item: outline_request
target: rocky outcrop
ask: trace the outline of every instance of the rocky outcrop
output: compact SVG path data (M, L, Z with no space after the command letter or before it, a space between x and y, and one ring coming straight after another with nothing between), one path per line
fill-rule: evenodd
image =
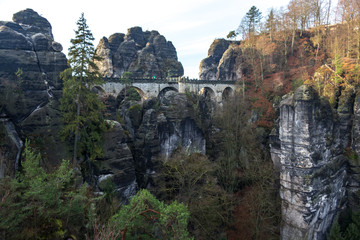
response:
M165 159L171 156L175 151L180 149L189 153L197 152L205 154L206 141L203 131L200 127L198 119L200 113L196 108L201 109L185 94L178 93L174 91L169 91L158 98L152 98L144 101L142 105L138 102L124 100L119 108L118 116L122 116L124 128L132 142L131 146L135 164L137 179L139 187L146 187L152 183L152 176L156 172L160 159Z
M48 20L41 16L31 9L27 9L22 11L21 11L13 15L13 21L21 25L23 29L25 29L28 34L32 35L36 35L40 33L46 35L49 39L53 39L52 30L51 24L48 21Z
M56 142L49 140L54 137L57 138L60 128L55 127L60 120L59 116L54 117L52 104L47 105L50 101L59 97L61 93L61 87L60 72L64 70L67 66L67 60L60 44L54 41L50 24L47 20L31 9L27 9L13 14L13 21L0 21L0 111L2 118L1 132L5 134L0 140L0 147L1 153L6 159L6 170L1 172L12 177L18 168L23 144L21 139L30 138L42 141L42 135L47 143L43 145L51 149L45 149L45 155L59 154L62 148L58 141Z
M134 27L129 29L126 35L119 33L115 33L108 38L104 37L101 39L96 49L96 53L104 59L100 61L95 62L103 75L107 77L120 77L125 71L132 72L134 77L143 77L150 78L154 76L158 78L175 77L182 76L184 72L182 65L178 60L176 50L172 43L166 40L164 36L160 35L157 31L149 31L143 32L140 27Z
M60 44L54 41L50 24L47 20L31 9L27 9L14 14L12 22L0 21L0 99L1 111L6 113L14 122L20 122L38 107L45 104L54 92L61 89L61 82L59 73L67 67L67 60L65 56L62 52L62 48Z
M160 100L160 110L162 113L157 116L161 155L168 159L176 149L181 148L188 153L198 152L204 154L205 154L205 139L202 131L197 124L195 120L197 116L194 107L185 94L179 94L173 91L168 91Z
M353 118L351 133L351 151L348 151L349 164L349 168L348 172L349 176L348 187L347 185L348 191L348 199L350 206L356 209L360 206L360 198L359 194L360 186L360 163L359 159L360 153L360 92L357 92L353 104Z
M282 217L283 223L281 229L282 239L325 239L328 230L336 214L341 206L343 197L345 196L347 175L346 160L343 154L343 144L344 136L340 127L347 125L340 123L328 102L319 98L314 90L310 87L303 85L293 94L286 96L281 103L278 136L275 130L272 134L273 142L271 151L273 159L276 165L280 166L280 182L281 186L280 193L282 200Z
M208 57L202 60L200 64L199 70L200 70L199 76L200 80L237 80L241 78L242 74L242 64L243 60L242 56L242 52L239 46L240 42L236 41L230 41L223 39L216 39L211 45L208 51Z
M127 144L127 139L122 127L117 121L108 121L110 128L108 132L104 135L104 143L103 145L104 157L95 161L94 164L94 176L97 180L96 184L100 191L106 191L110 179L114 187L114 189L118 194L121 199L127 199L136 194L137 188L137 184L135 174L134 160L133 159L132 154Z

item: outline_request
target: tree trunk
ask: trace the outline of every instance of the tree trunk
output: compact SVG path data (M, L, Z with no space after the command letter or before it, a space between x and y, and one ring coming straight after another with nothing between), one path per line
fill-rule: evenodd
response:
M287 43L286 34L284 37L284 70L283 68L284 74L284 80L286 79L286 75L287 61Z
M358 28L357 33L357 65L359 63L360 55L360 32Z
M76 166L77 164L77 153L79 137L79 122L81 102L80 93L81 95L82 81L82 75L81 73L80 80L79 91L77 97L77 118L75 132L74 148L73 161L73 165Z
M296 31L294 27L292 36L291 49L291 55L293 56L294 47L295 35Z
M351 40L350 31L350 23L348 23L347 26L348 33L347 36L347 55L346 55L349 59L350 55L350 38Z
M77 152L79 136L79 119L77 119L75 131L74 149L73 160L73 165L76 166L77 164ZM77 118L79 118L80 114L80 92L77 96Z
M329 25L330 14L331 6L331 0L329 0L327 14L327 25Z

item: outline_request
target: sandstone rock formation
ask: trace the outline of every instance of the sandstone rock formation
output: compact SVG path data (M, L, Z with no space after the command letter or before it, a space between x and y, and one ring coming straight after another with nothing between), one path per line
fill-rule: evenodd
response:
M211 45L208 51L208 57L202 60L200 64L199 70L200 70L199 76L200 80L237 80L241 78L242 74L242 64L243 60L242 56L242 52L239 46L240 41L230 41L223 39L216 39Z
M160 142L160 154L166 158L170 157L175 150L180 147L184 150L189 153L197 152L205 154L205 139L202 131L197 124L195 120L197 116L193 106L185 94L179 94L173 91L168 91L160 100L160 110L163 114L158 115L158 126Z
M101 39L96 49L96 52L103 60L96 62L99 67L102 74L107 77L120 77L125 71L132 72L134 77L143 77L150 78L154 76L158 78L175 77L182 76L184 72L182 65L178 60L176 50L172 43L166 40L164 36L160 35L157 31L149 31L143 32L140 27L134 27L129 29L126 35L119 33L115 33L108 38L104 37Z
M123 199L127 199L136 194L137 188L137 184L135 174L134 160L133 159L132 154L127 144L126 137L122 127L117 121L107 121L111 128L104 136L104 143L103 145L104 157L95 161L94 168L94 176L97 180L96 184L100 191L104 191L107 187L107 180L111 180L114 185L115 191L117 191L119 197Z
M0 131L4 133L4 137L1 140L1 150L3 155L7 156L6 175L13 175L18 167L22 145L21 141L26 137L29 138L35 132L39 133L36 138L39 140L41 135L45 137L42 141L47 141L54 135L49 133L56 129L49 126L56 126L60 119L53 120L54 112L50 104L46 109L39 111L53 99L59 98L61 91L61 87L60 72L64 70L67 66L67 60L60 44L54 41L50 24L47 20L31 9L27 9L14 14L13 18L13 22L0 21L0 112L2 115L3 124ZM53 149L49 152L55 154L60 152ZM62 146L54 144L53 148ZM52 141L49 141L49 148Z
M347 188L348 190L348 200L351 207L359 205L360 199L359 193L360 187L360 163L359 159L360 153L360 93L357 91L353 104L353 115L350 119L350 123L352 119L352 128L350 132L351 149L352 151L349 155L349 165L348 174L349 176Z
M142 105L137 102L124 100L121 104L118 111L118 116L122 116L124 129L128 134L132 143L130 143L134 159L137 177L137 181L140 187L145 187L151 184L152 177L159 165L158 160L170 157L174 151L181 149L189 153L197 152L205 154L205 149L206 143L203 131L200 127L198 122L199 112L194 109L194 104L187 95L168 90L162 97L145 100Z
M31 9L27 9L13 15L13 22L0 21L0 104L2 107L1 111L5 112L13 119L20 121L34 110L41 104L47 102L51 92L61 89L61 83L59 73L67 67L67 60L65 54L61 53L62 48L60 44L53 40L50 23ZM16 75L17 70L21 70L22 74Z
M43 165L48 169L52 169L58 166L63 159L71 159L72 155L68 145L60 139L60 132L62 128L61 114L59 108L59 101L62 91L62 82L60 78L60 73L67 68L67 60L60 43L54 42L51 25L47 20L31 9L27 9L14 14L12 22L0 21L0 178L7 176L13 176L20 165L21 155L24 140L29 139L40 151L44 159ZM112 122L110 130L104 134L104 158L96 160L90 170L91 176L84 177L102 192L106 186L106 179L112 179L119 196L126 199L135 194L137 187L133 158L125 140L124 132L119 123ZM116 35L112 39L113 44L117 42Z
M273 160L280 169L280 182L281 186L280 193L282 200L282 214L283 224L281 228L282 239L325 239L328 230L336 214L342 205L342 201L346 191L347 172L346 165L346 158L343 154L343 141L346 137L342 132L340 126L344 124L337 120L336 113L332 109L327 101L320 99L311 87L303 85L293 94L284 97L280 107L280 112L278 137L275 130L272 134L273 142L271 151Z

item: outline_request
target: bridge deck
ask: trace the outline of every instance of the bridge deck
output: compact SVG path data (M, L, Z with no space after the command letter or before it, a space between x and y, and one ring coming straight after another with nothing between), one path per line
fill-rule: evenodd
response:
M162 79L142 78L133 78L129 80L127 80L120 78L111 78L105 77L104 80L106 82L117 82L122 83L126 81L128 81L131 83L155 83L160 84L158 83L176 84L180 82L180 83L199 84L227 84L232 85L236 84L236 81L232 80L202 80L194 79L186 80L188 79L170 78Z

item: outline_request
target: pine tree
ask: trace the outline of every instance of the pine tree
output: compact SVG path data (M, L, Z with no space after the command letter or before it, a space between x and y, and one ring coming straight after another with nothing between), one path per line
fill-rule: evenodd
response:
M61 75L64 82L63 95L60 101L61 103L60 109L61 109L65 126L62 132L63 139L73 143L73 162L76 166L78 154L93 159L102 155L101 138L101 134L105 129L105 125L102 113L104 106L99 100L96 94L91 91L94 86L102 84L103 82L101 75L98 71L98 67L95 65L93 60L100 60L101 58L95 55L95 50L92 41L95 39L90 31L83 13L77 22L78 29L75 32L75 38L71 40L72 45L69 49L69 61L70 68L66 69Z
M30 146L30 142L26 141L23 154L22 169L14 179L0 179L0 239L62 239L68 234L78 234L89 221L87 211L89 205L92 199L86 196L87 190L86 183L81 187L77 186L74 172L69 161L64 160L57 170L52 173L47 173L40 165L41 159L41 155L36 153Z
M235 31L236 30L233 30L229 32L226 37L229 39L233 39L236 38L237 34Z
M262 16L260 15L262 15L260 11L256 6L252 6L248 12L247 12L245 17L245 21L244 21L248 29L248 33L251 34L255 34L257 29L256 29L258 24L260 23Z

